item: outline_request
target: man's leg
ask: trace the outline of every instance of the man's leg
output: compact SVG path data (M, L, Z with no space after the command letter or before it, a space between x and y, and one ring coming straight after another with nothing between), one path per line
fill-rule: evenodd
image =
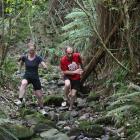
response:
M67 101L69 102L69 93L71 89L71 84L69 79L66 79L65 82L65 88L64 86L65 95L64 95Z
M76 94L77 90L76 89L72 89L70 93L69 92L70 101L70 105L69 110L72 110L76 97Z
M70 101L70 105L69 110L72 110L74 103L76 99L76 94L77 92L80 88L80 80L71 80L71 92L69 93Z

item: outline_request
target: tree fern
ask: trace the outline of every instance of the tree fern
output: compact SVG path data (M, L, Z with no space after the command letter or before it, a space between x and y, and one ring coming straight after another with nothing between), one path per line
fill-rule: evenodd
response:
M132 93L125 95L121 97L118 98L121 99L129 99L127 98L131 99L130 98L134 99L134 97L137 97L135 98L140 97L140 92L132 92Z
M106 116L112 116L116 122L116 125L119 126L124 125L124 126L128 124L131 126L127 128L127 134L129 139L132 139L139 140L140 136L140 134L138 133L134 133L140 131L140 122L139 124L140 116L140 92L139 92L126 88L126 91L121 92L120 91L122 91L121 88L117 90L120 92L118 92L112 95L109 102L110 102L110 106L107 107L107 111L108 109Z
M111 98L117 98L125 95L129 93L125 92L117 92L117 93L112 95Z
M109 107L106 109L110 110L121 106L131 102L131 100L129 99L119 99L121 100L117 100L111 103Z
M64 40L64 42L67 40L75 45L75 43L78 42L76 45L76 46L80 46L83 45L83 39L85 43L86 42L87 42L86 44L90 41L86 39L88 38L92 38L90 37L94 36L93 31L93 27L92 27L90 22L92 22L90 21L96 22L96 20L94 20L96 16L95 7L94 9L93 1L89 0L83 0L83 5L85 9L86 9L89 14L90 15L94 15L90 17L86 15L88 14L86 12L79 8L74 8L71 13L70 13L65 17L68 21L69 19L69 23L68 23L64 26L62 28ZM93 18L91 19L88 18ZM81 45L80 43L81 41ZM83 47L84 49L84 46Z
M136 132L134 137L133 140L140 140L140 132Z
M107 116L114 115L121 114L127 111L134 110L139 110L137 109L139 108L134 105L125 105L120 107L119 107L108 112L107 115Z
M130 93L129 94L127 93L121 93L117 94L119 93L113 95L112 98L116 97L115 98L115 101L112 102L108 108L109 110L123 105L128 104L132 104L138 106L136 104L139 102L140 104L139 100L137 103L135 99L136 99L140 96L140 92L134 92Z
M74 9L73 10L73 11L66 16L66 19L76 19L78 18L83 19L81 18L86 19L86 13L81 10L82 9L76 8Z
M9 137L8 136L12 138L14 140L20 140L18 138L6 129L0 126L0 134L3 136Z

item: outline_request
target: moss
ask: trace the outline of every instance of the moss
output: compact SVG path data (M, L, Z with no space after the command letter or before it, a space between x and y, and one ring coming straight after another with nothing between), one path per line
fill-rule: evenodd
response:
M70 120L71 116L70 112L66 112L68 111L60 113L59 120Z
M61 96L52 95L50 96L45 96L44 101L45 106L46 105L50 105L61 106L61 104L63 101L63 97Z
M17 137L13 135L13 134L3 127L2 126L2 130L0 126L0 128L0 140L15 140L16 137L17 139Z
M43 140L39 137L37 138L33 138L30 140Z
M38 133L46 131L52 128L52 127L56 127L54 126L54 122L53 124L52 122L47 120L46 123L39 123L34 126L34 129L35 133Z
M102 126L98 125L99 124L94 124L94 122L86 121L82 122L81 122L79 126L80 130L86 135L89 137L94 137L92 138L97 137L101 137L105 132Z
M70 130L67 135L70 136L76 136L80 135L81 131L81 129L79 128L74 128Z
M99 118L93 123L99 124L110 125L114 125L115 123L115 121L112 116L104 116Z
M99 100L100 96L101 95L94 93L96 92L90 92L89 96L87 97L87 101L91 102L89 101L95 101Z
M110 140L118 140L122 139L118 136L113 136L108 139Z
M35 110L30 109L26 108L22 108L20 111L21 116L23 117L27 115L34 114L35 112Z
M21 139L29 138L33 136L34 132L32 128L29 128L25 126L17 124L10 124L2 126L12 134L18 138Z
M54 122L53 122L47 118L43 115L38 112L35 113L30 115L26 115L24 118L26 119L24 120L31 121L29 120L36 122L36 124L40 123L44 123L48 125L54 126Z

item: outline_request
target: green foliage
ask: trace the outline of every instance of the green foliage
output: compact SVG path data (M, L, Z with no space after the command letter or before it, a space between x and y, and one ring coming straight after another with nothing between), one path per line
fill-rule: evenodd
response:
M117 82L121 82L119 83L123 82L127 74L127 71L123 69L119 68L117 68L114 72L114 81Z
M104 134L104 130L100 125L96 124L93 123L95 122L87 121L82 121L81 123L80 121L79 127L82 132L87 135L91 137L99 137Z
M10 124L9 125L5 125L2 127L6 129L4 130L8 130L6 131L11 133L9 134L13 134L13 136L17 136L13 138L16 138L16 140L21 139L26 139L30 137L34 134L34 132L32 128L29 128L25 126L18 124L12 124L14 125Z
M140 131L140 98L140 92L138 91L130 90L129 88L120 87L117 92L113 95L112 94L111 98L109 102L110 102L110 106L107 107L108 113L107 111L107 116L111 116L113 117L115 121L117 126L120 127L122 125L126 126L127 130L127 134L130 139L135 136L135 138L137 140L139 137L139 133L136 133ZM123 90L121 90L121 88L123 88ZM127 90L124 91L124 89L125 89ZM124 92L119 92L122 91L123 91ZM134 134L135 132L135 135Z
M82 49L87 45L89 41L88 39L94 35L93 30L93 26L92 28L91 22L96 22L96 13L93 5L91 5L91 1L87 0L85 0L83 1L84 7L88 8L87 9L87 13L83 10L79 8L74 8L71 13L67 14L66 19L69 20L69 23L62 27L63 32L64 31L63 35L64 39L64 45L67 41L70 44L74 44L75 47ZM96 6L95 0L94 3ZM92 15L93 16L88 16L88 15ZM79 48L82 47L84 47L83 48Z
M63 97L58 95L52 96L54 95L49 95L51 96L46 96L44 99L44 104L49 105L61 106L61 104L63 101Z
M19 83L18 79L14 76L15 71L17 70L17 66L16 65L18 64L16 64L14 59L9 57L10 58L7 57L1 70L0 73L1 76L0 83L1 86L5 86L6 88L6 86L10 88L11 87L12 87L16 88L17 86L18 81Z
M19 140L15 135L8 130L1 126L0 127L0 138L3 140Z
M107 87L108 86L113 83L117 83L117 82L122 85L123 84L128 72L125 70L119 67L117 67L112 74L112 78L109 78L106 82ZM121 88L121 90L122 90L122 89Z
M92 91L93 92L90 92L88 97L87 100L88 101L98 101L100 97L100 95Z

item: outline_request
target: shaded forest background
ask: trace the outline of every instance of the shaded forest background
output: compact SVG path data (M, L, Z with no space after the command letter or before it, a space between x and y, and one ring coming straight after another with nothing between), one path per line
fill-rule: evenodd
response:
M81 52L84 60L85 71L82 79L82 83L89 86L96 91L99 88L104 90L103 94L110 103L107 109L107 115L112 116L116 122L117 127L124 125L127 131L126 133L129 139L133 138L136 140L140 138L140 86L139 88L140 80L140 4L138 0L71 0L1 0L0 3L0 86L0 90L5 89L15 89L17 82L13 76L13 74L18 69L17 64L17 60L18 56L27 49L25 44L31 39L37 44L37 48L40 54L44 58L49 57L49 62L58 66L60 57L63 55L63 51L66 45L70 45L74 47L75 51Z

